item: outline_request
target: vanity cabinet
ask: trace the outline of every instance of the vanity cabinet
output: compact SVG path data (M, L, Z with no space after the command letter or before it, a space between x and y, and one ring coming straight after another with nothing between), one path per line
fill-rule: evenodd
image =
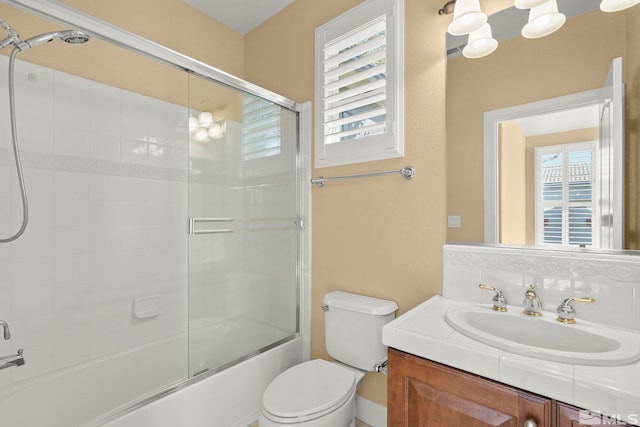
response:
M388 380L388 427L461 427L491 426L510 427L575 427L579 426L580 409L563 403L509 386L472 374L393 349L389 347Z
M557 401L556 406L556 418L557 422L556 427L578 427L588 425L593 427L604 426L612 426L610 425L632 427L631 425L620 422L595 413L591 413L587 411L581 411L580 408L563 403ZM581 414L584 418L581 420L580 416Z
M408 426L433 427L490 426L513 427L526 425L542 427L551 427L552 407L551 400L468 373L389 348L388 426L393 427ZM528 419L536 423L524 424Z

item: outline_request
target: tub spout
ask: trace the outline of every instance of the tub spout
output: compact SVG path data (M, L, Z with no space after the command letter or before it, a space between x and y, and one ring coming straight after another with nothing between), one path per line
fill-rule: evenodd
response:
M19 349L16 354L8 356L0 357L0 371L14 366L18 367L23 365L26 363L23 354L24 349Z
M0 320L0 326L2 326L3 330L4 338L5 340L9 340L11 337L10 330L9 332L9 327L7 322L3 320Z

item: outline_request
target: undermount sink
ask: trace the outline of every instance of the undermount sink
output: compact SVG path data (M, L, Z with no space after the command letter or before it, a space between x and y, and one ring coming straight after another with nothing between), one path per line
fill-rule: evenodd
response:
M583 321L573 325L557 322L555 314L547 312L541 317L532 317L523 314L521 308L511 306L507 312L498 312L484 306L461 306L449 308L445 315L446 322L455 330L468 337L488 345L513 353L545 360L574 364L600 366L611 366L628 364L640 360L640 346L637 338L633 333L606 327Z

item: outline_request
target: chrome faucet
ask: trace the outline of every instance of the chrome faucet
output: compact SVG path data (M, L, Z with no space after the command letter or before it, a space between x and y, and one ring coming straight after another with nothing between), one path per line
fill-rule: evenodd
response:
M7 356L0 357L0 370L15 366L18 367L23 365L26 363L23 354L24 349L19 349L16 354ZM3 336L5 340L10 340L11 336L8 324L5 320L0 320L0 325L3 330Z
M16 354L8 356L0 357L0 371L14 366L18 367L23 365L26 363L23 354L24 349L19 349Z
M5 340L9 340L11 337L10 330L9 332L9 327L7 322L3 320L0 320L0 326L2 326L3 330L4 338Z
M538 317L542 316L542 304L540 299L534 289L537 285L531 284L525 294L525 297L523 301L524 311L523 309L524 314L531 316Z
M558 316L557 319L558 321L569 324L575 324L575 310L571 303L573 302L594 303L596 299L589 297L585 297L583 298L566 298L560 305L557 309Z

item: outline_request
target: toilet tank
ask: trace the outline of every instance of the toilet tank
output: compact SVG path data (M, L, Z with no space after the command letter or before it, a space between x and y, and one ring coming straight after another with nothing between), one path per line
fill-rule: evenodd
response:
M333 359L362 370L374 371L376 365L385 360L387 356L387 348L382 342L382 329L384 325L394 319L398 307L395 302L341 291L334 291L325 295L323 299L323 310L325 310L325 342L328 353Z

